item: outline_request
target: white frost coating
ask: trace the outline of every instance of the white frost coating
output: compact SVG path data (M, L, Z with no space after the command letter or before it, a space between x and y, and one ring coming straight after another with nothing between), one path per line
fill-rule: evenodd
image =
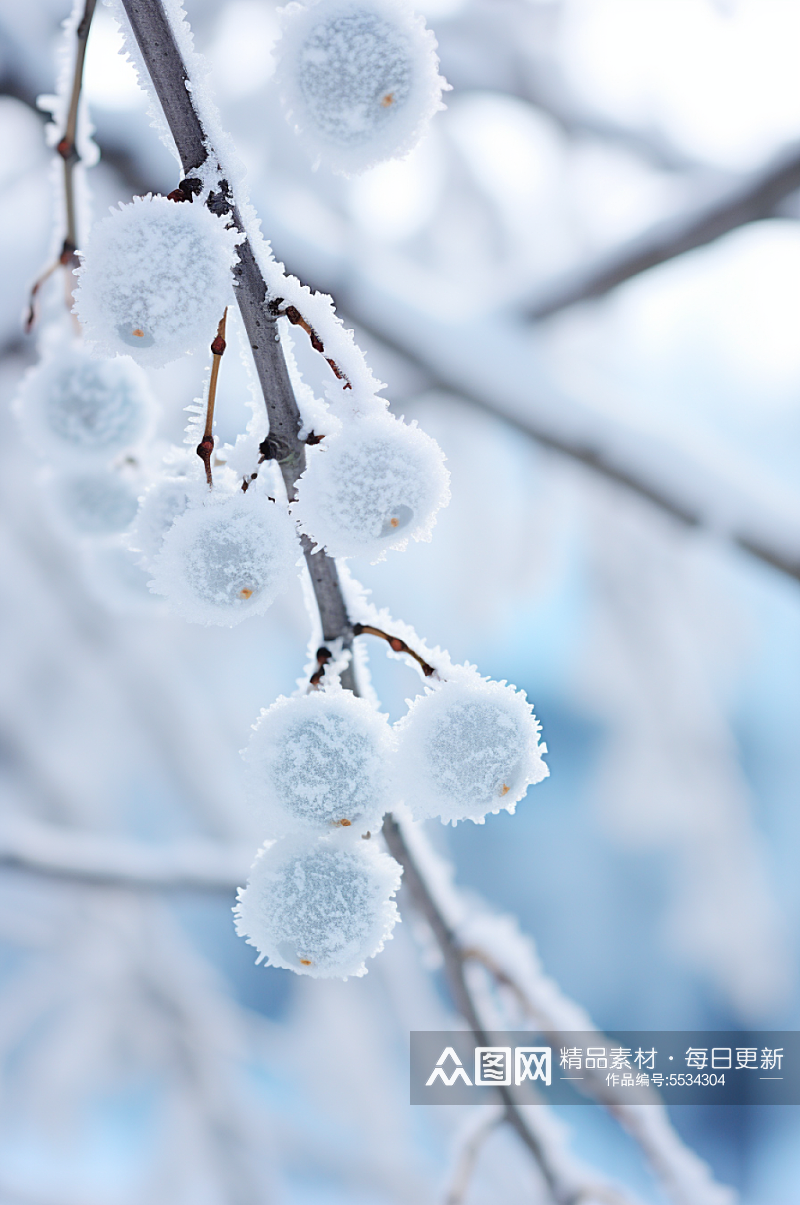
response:
M236 260L236 244L241 238L202 204L178 203L151 194L111 211L110 215L93 227L83 256L75 307L87 337L101 355L131 354L140 364L158 368L212 342L225 307L233 301L231 270Z
M335 557L365 556L374 562L384 558L387 549L404 549L410 538L429 541L437 510L449 501L449 474L444 465L444 456L436 442L414 425L408 425L391 416L374 416L348 425L341 435L332 436L307 451L308 466L298 483L298 500L292 511L306 533Z
M276 597L288 587L300 555L300 549L293 523L284 509L253 491L222 496L213 493L201 504L188 509L174 521L154 562L151 589L165 596L172 610L191 622L232 626L249 616L264 614Z
M407 154L420 138L433 114L440 108L444 80L439 76L435 36L403 0L320 0L307 6L293 1L283 11L283 36L277 47L278 60L276 77L287 116L316 159L345 174L363 171L377 163Z
M85 472L53 477L49 483L50 501L54 506L59 522L81 536L108 536L123 532L130 526L138 510L138 491L128 480L110 470Z
M281 837L293 831L326 832L335 827L353 827L359 834L379 830L382 817L392 804L387 764L392 743L391 732L386 717L377 713L366 701L336 687L293 698L282 697L261 714L243 756L248 764L248 792L270 838Z
M45 458L58 461L68 456L70 462L106 462L147 435L152 423L154 408L146 378L141 370L127 357L111 360L94 359L78 344L59 339L45 357L25 378L15 405L24 436L32 448Z
M482 824L486 815L504 809L512 813L529 785L540 781L550 773L541 757L547 748L538 741L540 729L524 693L502 682L486 681L471 667L457 667L451 678L411 702L407 715L398 723L397 780L407 806L416 820L438 816L446 823L466 819Z
M237 932L259 951L259 961L317 978L359 976L366 973L365 960L381 951L399 917L392 897L400 885L401 869L398 863L377 848L376 842L339 833L314 840L296 836L279 841L260 852L246 888L240 891L235 911Z
M184 513L192 500L199 502L207 491L206 483L185 477L161 477L150 485L140 500L138 513L129 538L129 546L133 551L142 553L141 563L149 568L162 547L165 536L177 518Z

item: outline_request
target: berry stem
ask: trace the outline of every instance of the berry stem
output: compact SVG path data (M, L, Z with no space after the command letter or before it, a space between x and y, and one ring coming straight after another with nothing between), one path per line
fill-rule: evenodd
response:
M393 652L406 654L416 661L420 667L425 677L439 677L438 671L426 661L403 640L390 634L379 628L371 625L357 623L353 625L353 636L370 635L386 640Z
M204 463L208 487L213 487L211 460L214 446L213 425L218 376L222 357L226 348L225 334L226 330L227 306L218 325L217 333L211 344L212 364L207 401L206 416L203 437L196 449L197 454Z
M60 265L69 273L78 266L77 251L78 240L74 182L74 170L81 158L76 145L77 125L85 59L89 32L96 5L96 0L86 0L84 11L76 30L76 56L69 104L64 132L56 147L57 153L63 161L65 224L65 234L61 250L56 260L41 273L30 289L28 311L25 323L25 332L30 333L36 321L38 295L42 287ZM69 309L72 303L72 290L66 286L66 304Z

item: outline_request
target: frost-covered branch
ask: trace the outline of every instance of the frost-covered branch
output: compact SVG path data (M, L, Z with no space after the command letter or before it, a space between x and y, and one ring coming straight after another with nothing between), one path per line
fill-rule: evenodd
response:
M384 819L383 834L389 851L403 867L403 881L417 909L429 926L441 953L447 980L454 1003L480 1044L486 1046L491 1044L475 998L465 974L466 957L454 930L448 921L409 845L397 819L390 814ZM565 1205L578 1205L583 1201L595 1200L623 1205L627 1198L615 1189L594 1182L579 1184L569 1182L557 1156L523 1116L510 1091L503 1087L497 1087L506 1121L535 1158L555 1202Z
M477 962L487 969L494 980L511 992L520 1011L557 1042L563 1032L595 1030L583 1011L563 996L557 986L543 976L527 942L510 922L486 917L461 925L455 916L459 901L441 899L431 886L435 857L428 849L421 859L418 832L412 847L396 819L387 816L383 832L391 853L404 866L404 882L416 907L429 926L439 948L454 1002L482 1044L489 1044L485 1032L492 1026L483 1019L480 990L469 968ZM732 1205L732 1191L714 1182L705 1164L683 1144L669 1122L665 1109L657 1103L640 1106L624 1105L601 1079L586 1078L585 1087L595 1100L609 1111L638 1144L676 1205ZM503 1097L507 1120L524 1141L524 1119L515 1117L513 1100ZM500 949L516 963L517 975L510 971ZM493 946L491 956L474 938ZM593 1187L597 1199L607 1199ZM581 1196L566 1199L582 1200Z
M479 1125L473 1128L460 1149L450 1185L444 1200L444 1205L463 1205L473 1176L478 1159L485 1144L503 1120L503 1114L500 1112L481 1120Z
M656 266L708 244L746 224L774 216L782 202L800 188L800 147L796 144L787 149L768 166L743 183L739 183L722 197L700 207L698 211L659 223L621 248L606 254L594 263L568 274L560 281L543 285L534 300L528 303L524 314L529 321L539 322L583 301L600 298L628 280Z
M0 826L0 864L62 879L98 886L115 886L148 890L187 889L231 893L245 875L252 859L252 848L198 839L172 845L156 844L72 829L16 817L7 817Z
M502 419L543 447L642 498L689 529L706 529L785 575L800 581L800 500L793 491L784 490L738 456L729 463L700 438L676 442L673 435L634 421L627 422L618 414L602 414L587 404L564 395L548 380L534 348L512 324L489 319L461 323L458 329L428 313L418 316L398 299L405 321L392 323L388 318L388 297L376 298L374 281L366 279L351 284L343 301L355 324L424 372L430 389L452 394Z
M305 445L300 438L301 420L278 333L276 314L270 311L268 287L251 245L237 202L197 109L187 69L163 4L151 0L121 0L171 132L187 179L193 179L196 172L211 170L217 185L210 191L209 206L219 212L228 212L236 229L247 236L238 248L238 262L234 270L237 302L242 316L269 418L271 451L281 470L289 499L293 498L295 482L305 467ZM310 541L303 540L303 548L319 610L324 641L341 640L344 649L352 646L352 633L337 576L335 562L323 552L312 554ZM343 686L353 687L352 669L348 666L342 674Z

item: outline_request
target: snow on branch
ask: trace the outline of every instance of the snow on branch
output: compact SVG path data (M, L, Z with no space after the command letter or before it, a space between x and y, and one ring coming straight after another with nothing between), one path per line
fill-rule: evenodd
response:
M418 826L410 831L388 816L383 829L389 850L404 867L403 881L416 907L429 926L439 948L454 1001L474 1033L486 1045L488 1028L508 1028L509 1017L490 1017L491 1001L472 971L480 965L497 984L509 991L519 1012L557 1043L561 1034L576 1030L597 1032L599 1041L603 1037L582 1009L566 997L554 982L545 976L529 940L521 934L514 920L467 908ZM616 1118L640 1147L675 1205L733 1205L733 1191L715 1182L706 1164L685 1145L671 1126L665 1108L657 1102L640 1106L624 1105L602 1079L588 1077L583 1087ZM499 1089L506 1111L506 1119L525 1142L523 1118L515 1116L514 1102ZM558 1178L566 1169L554 1173L554 1195L557 1200L582 1200L585 1186L564 1197ZM592 1186L595 1200L621 1199L603 1195L605 1186Z
M163 5L146 0L121 0L120 7L129 21L136 45L128 38L128 50L135 54L143 84L151 80L187 180L196 181L199 172L209 185L208 206L217 214L228 214L235 228L247 237L238 245L238 262L234 269L236 299L241 313L269 417L271 454L280 466L289 499L293 499L295 482L305 468L305 445L300 438L301 419L277 330L277 316L269 311L270 292L263 269L263 259L256 257L253 244L260 236L256 228L248 231L229 181L233 173L224 169L211 137L224 141L213 106L202 90L203 79L190 81L185 56L194 55L191 36L179 6L175 6L175 26ZM312 555L311 541L302 541L326 643L341 639L345 649L352 644L352 633L340 589L334 561L321 552ZM352 669L346 666L342 676L343 686L353 686ZM198 106L205 105L202 117ZM291 282L281 277L287 288ZM272 264L280 277L279 266Z
M345 311L359 327L424 371L432 387L459 397L507 421L544 447L639 496L688 528L705 529L789 577L800 580L800 492L780 486L744 455L723 452L699 431L676 433L643 415L622 414L566 394L551 380L528 331L511 319L486 315L452 318L418 306L417 299L387 287L386 280L404 281L408 275L400 263L382 264L379 276L368 268L348 266L345 285L345 267L312 242L310 234L283 226L279 237L299 270L315 279L321 263L326 264L324 287L335 288ZM428 280L427 291L438 291Z
M602 256L594 263L565 275L561 280L542 285L524 310L529 321L539 322L584 301L600 298L628 280L656 266L703 246L748 223L776 216L777 209L785 199L800 188L800 145L794 143L766 167L710 203L706 203L693 212L657 224L622 247Z
M252 847L195 839L169 845L156 845L128 838L95 833L9 816L0 824L0 864L58 878L90 884L145 889L195 889L231 892L246 873L252 859Z

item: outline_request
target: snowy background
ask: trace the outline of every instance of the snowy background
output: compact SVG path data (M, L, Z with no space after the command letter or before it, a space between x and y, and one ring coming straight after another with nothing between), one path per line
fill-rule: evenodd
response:
M520 921L558 985L606 1029L798 1028L800 617L800 339L800 91L797 84L799 0L432 0L423 6L453 92L412 156L350 179L313 169L269 86L277 21L271 0L189 0L187 11L267 236L290 272L333 295L398 415L416 418L447 453L453 496L429 543L350 567L375 600L454 656L527 691L542 722L551 774L516 811L428 833L461 885ZM401 897L405 920L366 978L328 984L253 965L253 951L234 935L230 910L258 837L241 801L241 749L257 711L296 686L309 636L299 586L263 615L229 630L183 625L112 552L82 549L64 537L36 457L21 443L9 404L36 350L20 331L27 291L53 248L54 175L36 95L52 92L63 7L52 0L0 4L2 457L0 761L0 1059L2 1066L0 1196L3 1205L247 1205L444 1202L467 1110L412 1110L407 1104L407 1032L450 1025L454 1015L426 935ZM100 7L90 37L84 83L102 159L88 176L97 217L118 201L176 186L176 165L154 131L109 11ZM685 1109L672 1118L681 1135L749 1205L800 1202L800 1109ZM701 212L750 196L725 235L633 277L601 298L534 317L605 264L659 236L667 244ZM573 1152L644 1202L665 1200L632 1141L599 1109L563 1110ZM531 1166L511 1135L499 1129L486 1143L465 1200L476 1204L540 1200ZM161 404L159 438L179 443L206 365L202 353L148 374ZM246 374L235 356L225 358L218 403L221 438L233 440L249 418ZM371 643L372 680L393 720L420 681ZM700 522L688 523L585 462L593 452ZM751 200L764 176L784 180L776 195ZM311 377L319 371L297 334L296 355ZM45 306L61 305L57 276Z

